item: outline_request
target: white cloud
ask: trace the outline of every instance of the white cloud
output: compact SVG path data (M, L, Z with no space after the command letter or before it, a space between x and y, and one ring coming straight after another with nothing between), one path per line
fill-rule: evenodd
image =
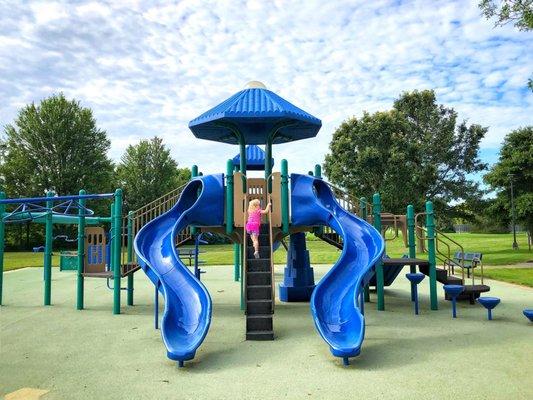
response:
M323 127L317 139L275 147L275 158L288 158L292 170L305 172L318 162L322 162L334 129L347 117L389 108L401 91L428 88L436 89L439 102L455 108L460 118L491 127L482 146L497 147L507 132L521 125L531 124L532 95L525 87L533 66L533 40L531 33L519 32L511 26L496 28L482 17L474 2L454 1L430 2L422 0L399 2L390 0L368 1L228 1L204 2L189 0L163 5L132 0L127 2L32 3L27 5L14 2L1 4L0 52L0 124L11 122L20 106L60 91L91 107L100 125L107 130L112 141L111 156L117 160L127 145L156 134L163 137L182 166L198 163L205 172L224 171L224 160L237 154L237 147L196 140L187 127L187 122L237 91L249 80L262 80L271 89L323 121Z
M67 11L63 5L59 3L46 1L47 2L40 2L32 3L30 6L34 16L35 20L38 25L43 25L48 24L57 20L68 17Z

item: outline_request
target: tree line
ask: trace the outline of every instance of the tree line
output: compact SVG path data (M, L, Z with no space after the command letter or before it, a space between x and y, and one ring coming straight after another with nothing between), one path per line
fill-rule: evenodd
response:
M0 189L10 197L27 197L44 196L49 190L58 195L77 194L80 189L84 189L89 193L108 193L119 187L124 191L125 211L135 210L190 180L190 169L180 167L160 138L156 136L127 147L118 163L114 163L108 156L111 144L106 131L98 128L92 111L75 100L68 100L62 93L45 99L38 104L30 104L22 108L12 123L5 126L0 141ZM42 227L27 224L14 227L8 231L8 246L27 247L42 241ZM99 201L87 205L100 215L109 215L109 202Z
M476 124L469 124L465 121L459 121L455 109L437 103L434 90L404 92L394 101L392 109L371 114L365 112L361 118L348 118L334 132L324 164L324 172L331 182L344 188L353 196L370 198L374 192L381 192L384 211L403 215L407 204L413 204L417 210L423 211L424 201L428 199L434 202L440 227L449 230L455 221L462 220L470 223L485 231L507 231L512 218L511 199L511 185L512 181L516 221L531 233L533 226L533 126L526 126L512 131L505 138L501 148L498 162L489 169L479 155L479 145L489 128ZM473 177L486 171L483 177L486 189Z

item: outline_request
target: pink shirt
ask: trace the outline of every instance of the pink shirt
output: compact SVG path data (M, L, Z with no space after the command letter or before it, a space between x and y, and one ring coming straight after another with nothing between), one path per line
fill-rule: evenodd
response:
M258 209L252 212L249 212L248 216L248 220L246 225L249 227L259 228L259 227L261 223L261 211L262 210Z

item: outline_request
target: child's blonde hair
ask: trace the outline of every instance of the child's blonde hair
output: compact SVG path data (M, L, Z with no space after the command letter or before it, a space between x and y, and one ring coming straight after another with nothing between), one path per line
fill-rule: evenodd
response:
M256 210L259 206L260 208L260 203L259 199L254 199L249 202L248 211L248 212L252 212Z

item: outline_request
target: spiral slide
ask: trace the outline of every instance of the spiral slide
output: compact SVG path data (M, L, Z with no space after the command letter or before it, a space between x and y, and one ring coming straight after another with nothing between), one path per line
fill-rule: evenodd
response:
M311 311L317 330L330 347L332 354L343 359L345 365L349 364L349 358L359 355L365 332L364 317L359 307L358 301L365 285L373 274L372 268L382 256L384 249L384 242L379 232L365 221L343 209L336 200L329 186L321 180L307 175L291 174L291 222L293 227L324 225L329 226L342 236L344 245L341 256L336 263L317 285L311 298Z
M222 226L224 217L224 190L222 174L202 176L193 180L187 185L178 201L172 209L146 224L135 237L134 247L140 265L152 282L159 287L165 301L164 313L162 318L161 331L168 357L183 366L184 361L194 358L196 350L204 340L210 325L212 309L211 299L206 288L179 259L175 246L175 238L178 233L189 225L200 226Z

